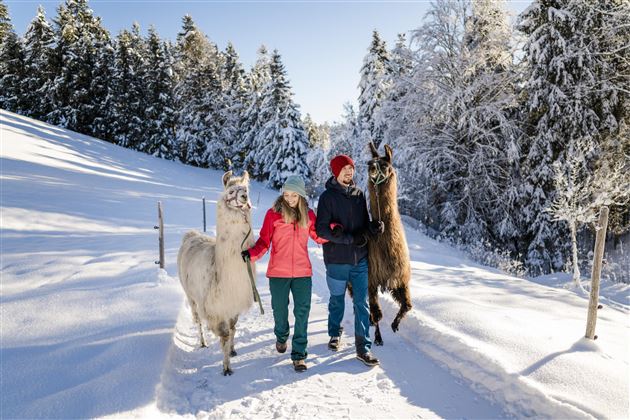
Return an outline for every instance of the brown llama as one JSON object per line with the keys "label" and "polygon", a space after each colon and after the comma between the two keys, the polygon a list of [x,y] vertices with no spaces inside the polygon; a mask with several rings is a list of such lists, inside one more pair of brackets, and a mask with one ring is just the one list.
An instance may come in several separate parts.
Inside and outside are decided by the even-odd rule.
{"label": "brown llama", "polygon": [[370,141],[370,147],[373,158],[368,162],[368,186],[370,205],[371,220],[381,220],[384,225],[384,233],[375,236],[370,242],[368,248],[369,267],[368,276],[368,290],[371,322],[375,325],[375,345],[383,345],[379,324],[383,316],[378,300],[379,287],[382,292],[389,291],[393,298],[400,306],[399,311],[391,325],[393,332],[398,331],[400,322],[412,307],[409,288],[411,272],[408,247],[397,203],[397,175],[392,163],[392,150],[389,145],[385,145],[385,156],[380,156],[374,144]]}

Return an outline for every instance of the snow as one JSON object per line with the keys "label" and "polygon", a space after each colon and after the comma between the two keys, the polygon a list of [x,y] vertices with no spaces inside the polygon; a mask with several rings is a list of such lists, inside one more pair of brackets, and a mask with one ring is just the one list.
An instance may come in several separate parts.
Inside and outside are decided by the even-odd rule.
{"label": "snow", "polygon": [[[176,254],[183,231],[202,226],[201,197],[206,196],[210,235],[214,231],[214,205],[221,190],[221,173],[162,160],[4,111],[0,119],[2,262],[1,300],[1,417],[224,418],[500,418],[511,417],[596,418],[628,418],[629,334],[628,285],[605,285],[596,331],[599,337],[595,342],[584,339],[588,298],[568,287],[570,275],[548,276],[530,280],[516,278],[473,262],[460,252],[406,227],[413,272],[411,291],[414,307],[395,335],[388,326],[397,310],[390,296],[381,299],[385,315],[382,329],[385,346],[372,348],[382,365],[371,370],[354,359],[351,304],[348,298],[342,349],[334,354],[326,348],[327,291],[321,247],[312,243],[310,249],[314,272],[312,309],[310,314],[308,372],[293,373],[288,354],[275,353],[270,299],[265,272],[267,259],[257,265],[257,282],[266,312],[262,316],[255,304],[237,324],[234,376],[221,376],[221,353],[213,336],[208,349],[199,349],[197,336],[176,275]],[[253,182],[251,194],[259,197],[252,214],[256,234],[266,211],[278,193]],[[160,271],[154,263],[157,258],[157,200],[162,202],[165,214],[166,268]]]}

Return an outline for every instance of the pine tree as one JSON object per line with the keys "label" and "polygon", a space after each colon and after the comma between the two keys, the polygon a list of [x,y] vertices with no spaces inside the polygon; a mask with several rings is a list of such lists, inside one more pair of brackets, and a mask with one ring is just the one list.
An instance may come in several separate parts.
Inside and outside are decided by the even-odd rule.
{"label": "pine tree", "polygon": [[[566,238],[567,225],[551,221],[551,215],[545,211],[557,198],[553,167],[568,165],[579,149],[586,149],[583,155],[585,176],[591,175],[607,137],[615,135],[619,127],[620,94],[626,91],[627,81],[619,78],[615,56],[627,46],[629,39],[609,37],[614,30],[607,23],[611,16],[611,8],[619,7],[605,0],[594,2],[584,0],[535,1],[521,16],[520,28],[528,37],[524,50],[529,72],[526,86],[529,123],[528,138],[523,145],[525,160],[523,164],[525,170],[522,226],[526,227],[528,236],[527,261],[535,274],[561,268],[567,259],[567,240],[559,242],[558,238]],[[610,49],[611,43],[616,44],[617,48]],[[624,57],[618,57],[620,63]]]}
{"label": "pine tree", "polygon": [[270,59],[268,51],[264,45],[259,48],[257,61],[251,70],[248,79],[248,94],[247,105],[243,115],[241,126],[241,131],[239,136],[240,142],[237,147],[238,153],[235,157],[235,164],[248,170],[251,176],[256,179],[263,179],[263,167],[265,163],[256,159],[257,155],[256,151],[260,150],[263,145],[257,144],[257,136],[261,129],[263,121],[260,114],[263,100],[263,92],[270,80]]}
{"label": "pine tree", "polygon": [[279,53],[275,51],[273,52],[270,67],[270,81],[263,92],[262,106],[260,111],[262,124],[260,132],[257,136],[256,143],[262,147],[256,154],[255,160],[263,165],[262,180],[268,180],[269,185],[274,188],[279,188],[289,175],[300,175],[307,180],[311,176],[306,160],[308,149],[308,138],[301,121],[301,116],[297,105],[293,102],[291,89],[286,76],[286,72]]}
{"label": "pine tree", "polygon": [[358,101],[359,103],[359,119],[364,140],[366,146],[370,140],[378,147],[382,141],[386,127],[385,121],[378,115],[383,102],[386,98],[389,87],[387,83],[388,73],[390,65],[389,55],[387,51],[385,41],[381,40],[380,36],[377,31],[373,31],[372,42],[365,57],[360,73],[361,77],[359,85],[360,92]]}
{"label": "pine tree", "polygon": [[4,0],[0,0],[0,47],[5,41],[5,39],[12,30],[12,23],[11,25],[8,9],[6,5],[4,4]]}
{"label": "pine tree", "polygon": [[224,53],[225,59],[221,71],[221,79],[223,83],[222,90],[222,97],[221,102],[223,105],[220,110],[222,124],[220,128],[219,138],[223,146],[222,160],[218,166],[224,170],[231,169],[234,163],[240,161],[239,148],[242,141],[240,137],[242,133],[242,125],[247,104],[248,97],[246,75],[238,55],[233,45],[229,42]]}
{"label": "pine tree", "polygon": [[26,75],[25,66],[25,58],[24,51],[21,40],[14,31],[8,17],[3,23],[9,30],[4,34],[0,49],[0,108],[10,111],[20,113],[24,112],[25,104],[23,99],[22,82]]}
{"label": "pine tree", "polygon": [[99,96],[91,89],[94,72],[98,58],[98,44],[109,40],[109,34],[102,26],[100,18],[94,17],[92,10],[88,7],[87,0],[67,0],[58,9],[58,14],[55,20],[55,47],[51,62],[51,70],[55,76],[47,93],[48,97],[44,99],[50,103],[51,111],[46,118],[49,122],[86,134],[90,134],[91,125],[96,117],[97,108],[95,104],[101,103],[105,98]]}
{"label": "pine tree", "polygon": [[97,57],[90,86],[90,90],[94,93],[94,97],[98,99],[93,101],[94,111],[95,117],[90,125],[90,131],[92,136],[110,142],[115,143],[118,120],[117,108],[119,99],[116,95],[115,83],[116,69],[116,49],[109,38],[100,40],[95,43],[97,50]]}
{"label": "pine tree", "polygon": [[176,68],[177,84],[175,88],[178,107],[177,139],[180,161],[207,168],[209,161],[213,164],[222,159],[217,157],[222,152],[217,145],[220,123],[218,111],[220,107],[221,89],[219,52],[215,44],[211,43],[207,38],[196,26],[191,17],[187,15],[183,19],[182,31],[177,36]]}
{"label": "pine tree", "polygon": [[146,52],[146,44],[140,32],[139,24],[134,23],[131,30],[122,30],[117,37],[116,44],[113,77],[111,85],[113,96],[114,105],[112,110],[114,115],[113,128],[115,143],[125,147],[140,150],[140,146],[145,140],[145,127],[144,114],[148,104],[145,91],[146,76],[145,72],[147,67],[145,62]]}
{"label": "pine tree", "polygon": [[143,143],[139,146],[140,150],[158,157],[173,160],[177,155],[175,138],[176,120],[176,115],[174,95],[173,58],[168,44],[161,41],[155,29],[151,26],[147,42],[147,55],[145,65],[146,82],[145,91],[146,98],[149,105],[145,110],[144,117],[145,130]]}
{"label": "pine tree", "polygon": [[52,47],[54,40],[54,33],[50,24],[46,19],[43,7],[39,6],[35,17],[30,24],[24,37],[25,63],[25,77],[22,81],[22,88],[25,105],[25,114],[37,119],[41,119],[51,111],[47,102],[42,100],[46,95],[46,91],[49,87],[53,77],[50,66],[50,62],[52,53]]}

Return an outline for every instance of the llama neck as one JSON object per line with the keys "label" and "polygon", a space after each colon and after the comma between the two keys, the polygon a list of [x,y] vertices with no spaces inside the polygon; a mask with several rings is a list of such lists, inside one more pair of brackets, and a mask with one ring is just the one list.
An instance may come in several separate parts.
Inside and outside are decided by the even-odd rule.
{"label": "llama neck", "polygon": [[[221,253],[227,256],[232,256],[236,258],[240,258],[240,251],[249,247],[253,244],[253,234],[251,231],[251,214],[249,210],[241,211],[231,209],[227,207],[223,200],[220,200],[217,207],[217,225],[216,229],[217,235],[217,244],[221,244],[217,248],[217,254]],[[243,242],[243,248],[240,247]]]}
{"label": "llama neck", "polygon": [[371,183],[369,184],[371,213],[373,217],[378,217],[380,208],[380,219],[388,219],[398,214],[396,179],[395,175],[393,175],[385,182],[376,186]]}

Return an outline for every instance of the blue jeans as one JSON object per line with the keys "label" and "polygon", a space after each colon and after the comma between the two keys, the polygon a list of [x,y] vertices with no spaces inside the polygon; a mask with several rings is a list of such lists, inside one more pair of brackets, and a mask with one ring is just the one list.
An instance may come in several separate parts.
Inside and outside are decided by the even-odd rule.
{"label": "blue jeans", "polygon": [[357,354],[363,354],[369,351],[371,347],[371,341],[369,335],[370,317],[369,313],[368,292],[368,265],[367,258],[363,258],[356,266],[349,264],[329,264],[326,266],[327,270],[327,283],[330,292],[328,322],[328,333],[331,337],[340,335],[340,325],[343,318],[345,306],[345,292],[347,283],[351,283],[353,294],[354,322],[355,344]]}

